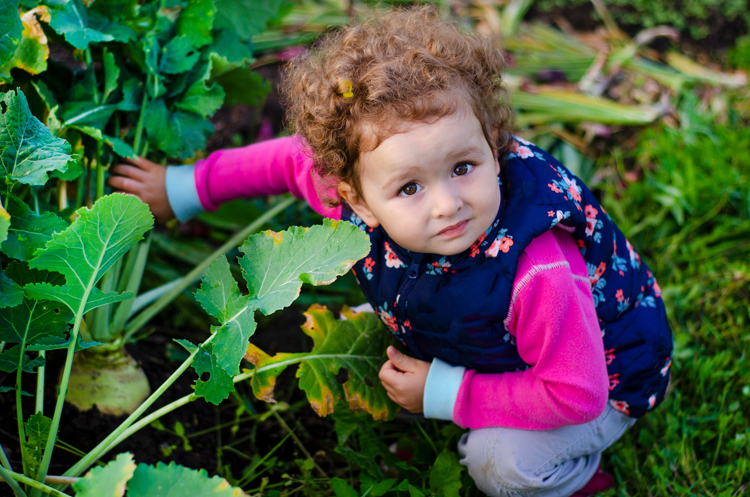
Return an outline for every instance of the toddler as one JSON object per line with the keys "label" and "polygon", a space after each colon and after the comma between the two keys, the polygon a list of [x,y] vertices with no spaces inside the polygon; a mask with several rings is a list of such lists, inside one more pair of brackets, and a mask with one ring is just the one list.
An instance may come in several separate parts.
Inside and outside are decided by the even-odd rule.
{"label": "toddler", "polygon": [[486,39],[461,33],[429,7],[382,14],[327,36],[308,56],[294,62],[283,83],[291,124],[297,135],[215,153],[193,166],[164,168],[142,159],[114,167],[109,185],[142,197],[162,222],[175,215],[181,220],[235,198],[291,192],[324,216],[351,221],[370,236],[372,251],[352,268],[367,299],[394,335],[415,357],[405,356],[391,346],[379,376],[390,397],[404,408],[471,429],[459,441],[461,460],[480,489],[492,496],[584,496],[611,487],[611,477],[598,469],[602,452],[639,418],[663,401],[669,383],[672,340],[658,286],[652,274],[585,185],[547,153],[510,133],[513,114],[500,81],[502,54]]}

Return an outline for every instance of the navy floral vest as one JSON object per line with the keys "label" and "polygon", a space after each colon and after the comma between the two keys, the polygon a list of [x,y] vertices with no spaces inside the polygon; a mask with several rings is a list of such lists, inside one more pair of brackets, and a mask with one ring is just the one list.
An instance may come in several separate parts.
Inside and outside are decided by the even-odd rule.
{"label": "navy floral vest", "polygon": [[531,241],[559,223],[570,228],[587,264],[593,298],[603,337],[605,359],[609,373],[610,405],[629,416],[640,417],[660,403],[666,394],[670,376],[672,337],[657,282],[634,249],[584,184],[551,156],[529,142],[517,138],[498,179],[503,192],[501,205],[494,223],[469,249],[462,253],[450,256],[410,252],[397,245],[381,227],[371,229],[345,205],[342,216],[368,233],[372,244],[370,254],[356,264],[353,270],[366,297],[395,336],[418,358],[429,361],[436,357],[450,363],[483,372],[505,372],[525,369],[529,367],[519,356],[514,337],[509,334],[503,323],[507,315],[519,257]]}

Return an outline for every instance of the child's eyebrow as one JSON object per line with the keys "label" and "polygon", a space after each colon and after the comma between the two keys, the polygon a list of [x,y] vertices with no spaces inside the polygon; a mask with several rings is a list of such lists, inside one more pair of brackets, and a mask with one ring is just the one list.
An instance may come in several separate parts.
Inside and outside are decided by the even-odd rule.
{"label": "child's eyebrow", "polygon": [[421,170],[421,168],[415,166],[407,169],[401,172],[389,180],[383,187],[384,191],[392,188],[395,184],[399,184],[407,180],[408,178],[416,176]]}
{"label": "child's eyebrow", "polygon": [[449,154],[448,159],[457,159],[469,155],[481,153],[483,151],[477,146],[467,146],[467,147],[460,149]]}

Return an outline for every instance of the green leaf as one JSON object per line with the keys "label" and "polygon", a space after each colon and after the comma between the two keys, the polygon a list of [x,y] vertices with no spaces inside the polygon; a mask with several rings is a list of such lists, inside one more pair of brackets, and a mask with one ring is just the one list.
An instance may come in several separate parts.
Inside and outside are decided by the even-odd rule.
{"label": "green leaf", "polygon": [[0,67],[12,58],[20,41],[22,36],[23,26],[18,13],[19,4],[19,0],[11,0],[9,1],[3,1],[0,5],[0,33],[5,33],[0,36]]}
{"label": "green leaf", "polygon": [[70,126],[70,128],[76,129],[100,142],[101,142],[111,147],[116,154],[122,157],[135,157],[135,153],[130,145],[120,139],[103,134],[99,129],[88,126]]}
{"label": "green leaf", "polygon": [[[58,303],[47,301],[37,301],[26,298],[18,305],[10,308],[0,309],[0,340],[11,343],[24,343],[26,347],[52,340],[65,340],[65,336],[73,319],[71,311]],[[63,277],[57,273],[29,269],[26,263],[15,261],[6,268],[6,274],[21,286],[37,283],[45,283],[56,284],[63,282]]]}
{"label": "green leaf", "polygon": [[229,265],[225,257],[221,256],[210,265],[205,274],[200,289],[196,292],[195,297],[208,313],[219,320],[221,326],[214,328],[216,336],[211,345],[216,356],[214,362],[227,373],[230,379],[239,373],[239,364],[244,354],[249,339],[256,329],[256,323],[252,312],[246,312],[248,297],[242,295],[235,280],[232,276]]}
{"label": "green leaf", "polygon": [[103,41],[112,41],[115,39],[112,35],[103,33],[99,30],[99,26],[92,25],[89,21],[87,10],[81,0],[69,0],[59,9],[51,10],[51,20],[50,25],[57,33],[65,36],[66,41],[79,50],[85,50],[90,43],[95,43]]}
{"label": "green leaf", "polygon": [[102,102],[106,102],[110,94],[118,88],[118,81],[120,74],[120,69],[116,63],[114,55],[104,48],[103,53],[103,58],[105,73],[105,85],[102,97]]}
{"label": "green leaf", "polygon": [[226,97],[226,104],[233,105],[239,103],[250,106],[258,106],[265,97],[271,91],[271,87],[270,83],[262,78],[258,73],[247,67],[243,67],[222,74],[214,80],[223,87]]}
{"label": "green leaf", "polygon": [[38,214],[17,197],[12,194],[9,198],[9,209],[11,216],[11,221],[7,239],[0,247],[2,252],[12,258],[27,262],[37,249],[43,247],[50,239],[54,233],[63,231],[68,225],[66,221],[53,212],[46,212],[42,214]]}
{"label": "green leaf", "polygon": [[462,487],[461,478],[461,473],[463,468],[454,452],[446,449],[438,456],[430,473],[429,479],[430,487],[434,492],[434,495],[440,497],[459,497],[459,491]]}
{"label": "green leaf", "polygon": [[159,98],[149,103],[144,118],[147,134],[154,147],[164,152],[170,157],[185,159],[193,157],[198,150],[202,150],[205,146],[207,138],[213,130],[213,125],[207,120],[196,114],[179,112],[170,112],[167,108],[163,99]]}
{"label": "green leaf", "polygon": [[224,479],[217,476],[209,477],[205,469],[195,470],[183,467],[171,462],[168,466],[160,461],[155,467],[142,464],[138,465],[133,477],[128,483],[128,497],[183,497],[187,496],[194,497],[249,497],[240,489],[232,486]]}
{"label": "green leaf", "polygon": [[199,48],[207,44],[212,43],[213,39],[211,32],[216,11],[213,0],[193,0],[183,9],[177,22],[177,34],[180,36],[185,36],[190,39],[194,47]]}
{"label": "green leaf", "polygon": [[0,309],[16,307],[23,301],[24,291],[16,282],[6,276],[4,273],[0,272]]}
{"label": "green leaf", "polygon": [[[16,371],[21,361],[20,352],[21,354],[21,345],[15,345],[0,353],[0,371],[10,373]],[[36,373],[35,368],[39,367],[44,365],[44,359],[38,357],[32,360],[24,353],[23,356],[23,371],[27,373]]]}
{"label": "green leaf", "polygon": [[43,249],[38,250],[29,267],[60,272],[66,277],[66,286],[53,286],[47,283],[28,285],[24,288],[28,295],[35,299],[54,300],[64,303],[75,313],[85,300],[83,314],[98,306],[123,300],[132,295],[111,292],[106,294],[95,288],[96,283],[114,263],[140,240],[153,225],[153,218],[147,205],[133,195],[113,194],[99,199],[91,209],[83,207],[77,211],[78,218],[65,231],[55,234]]}
{"label": "green leaf", "polygon": [[22,455],[27,467],[31,470],[31,474],[36,474],[42,460],[43,452],[45,446],[49,435],[52,420],[41,413],[37,412],[26,421],[25,426],[26,439],[22,444]]}
{"label": "green leaf", "polygon": [[[314,305],[305,313],[307,320],[301,330],[313,339],[314,345],[311,353],[280,353],[270,357],[251,343],[245,358],[255,366],[257,371],[253,377],[251,384],[255,394],[260,400],[273,401],[273,390],[276,378],[289,364],[300,363],[297,373],[300,388],[304,390],[314,410],[322,417],[334,412],[334,407],[340,399],[346,399],[351,410],[366,411],[376,419],[391,419],[399,408],[389,399],[377,376],[386,357],[385,352],[391,336],[374,313],[355,313],[346,307],[341,311],[346,320],[337,320],[325,307]],[[347,370],[349,379],[342,385],[337,381],[337,374],[342,367]]]}
{"label": "green leaf", "polygon": [[162,49],[162,55],[160,61],[160,72],[168,74],[176,74],[185,72],[191,69],[196,63],[200,57],[200,53],[197,51],[190,38],[186,36],[178,36],[170,40]]}
{"label": "green leaf", "polygon": [[121,453],[112,461],[102,467],[95,467],[73,485],[77,497],[121,497],[125,495],[126,487],[136,471],[136,465],[133,461],[133,456],[129,453]]}
{"label": "green leaf", "polygon": [[47,70],[47,60],[49,56],[49,49],[47,45],[47,38],[39,21],[39,18],[48,20],[46,7],[38,7],[23,14],[20,19],[23,26],[23,31],[22,36],[11,58],[2,65],[0,72],[8,72],[13,68],[18,68],[23,70],[30,74],[38,74]]}
{"label": "green leaf", "polygon": [[11,221],[11,217],[9,213],[0,205],[0,245],[6,241],[8,236],[8,231],[10,227]]}
{"label": "green leaf", "polygon": [[215,37],[214,43],[210,46],[209,51],[214,62],[214,76],[240,67],[244,67],[254,61],[252,53],[252,42],[241,38],[234,31],[226,29],[221,29]]}
{"label": "green leaf", "polygon": [[4,93],[2,101],[6,109],[0,116],[0,173],[22,183],[43,186],[48,178],[47,173],[54,170],[65,170],[70,160],[70,145],[63,139],[55,138],[41,122],[31,114],[26,98],[21,90]]}
{"label": "green leaf", "polygon": [[250,304],[268,315],[291,304],[298,296],[303,282],[315,285],[324,285],[333,282],[338,276],[347,272],[355,262],[368,253],[370,244],[367,236],[352,224],[324,218],[323,224],[307,228],[293,227],[286,231],[278,233],[269,231],[250,237],[239,249],[245,255],[238,260],[244,272],[251,298]]}
{"label": "green leaf", "polygon": [[214,0],[216,7],[216,14],[214,26],[217,29],[229,29],[245,40],[251,39],[253,35],[263,32],[269,20],[277,16],[283,0]]}
{"label": "green leaf", "polygon": [[[229,396],[234,389],[234,384],[231,376],[218,364],[219,360],[211,343],[201,348],[193,363],[194,368],[201,378],[196,381],[195,392],[196,395],[204,398],[209,402],[218,405]],[[209,374],[208,378],[204,378],[204,373]]]}
{"label": "green leaf", "polygon": [[336,497],[359,497],[357,493],[345,480],[338,478],[332,478],[330,482]]}
{"label": "green leaf", "polygon": [[410,497],[424,497],[424,493],[422,491],[410,484],[408,487]]}
{"label": "green leaf", "polygon": [[212,63],[209,61],[202,69],[199,74],[198,80],[192,84],[182,98],[175,105],[176,108],[186,111],[198,114],[205,118],[209,117],[215,113],[221,106],[224,100],[224,91],[221,86],[208,82],[211,72]]}

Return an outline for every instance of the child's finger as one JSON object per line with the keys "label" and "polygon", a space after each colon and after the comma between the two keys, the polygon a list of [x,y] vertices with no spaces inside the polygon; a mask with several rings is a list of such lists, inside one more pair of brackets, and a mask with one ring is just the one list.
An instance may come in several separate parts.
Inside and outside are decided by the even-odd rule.
{"label": "child's finger", "polygon": [[125,164],[118,164],[109,168],[110,174],[123,176],[141,180],[145,179],[148,175],[148,173],[137,167]]}
{"label": "child's finger", "polygon": [[110,176],[107,180],[107,185],[123,192],[130,193],[136,193],[140,191],[141,182],[125,176]]}
{"label": "child's finger", "polygon": [[123,160],[132,164],[138,167],[138,168],[146,170],[156,168],[161,166],[149,160],[139,156],[135,156],[133,157],[123,157]]}

